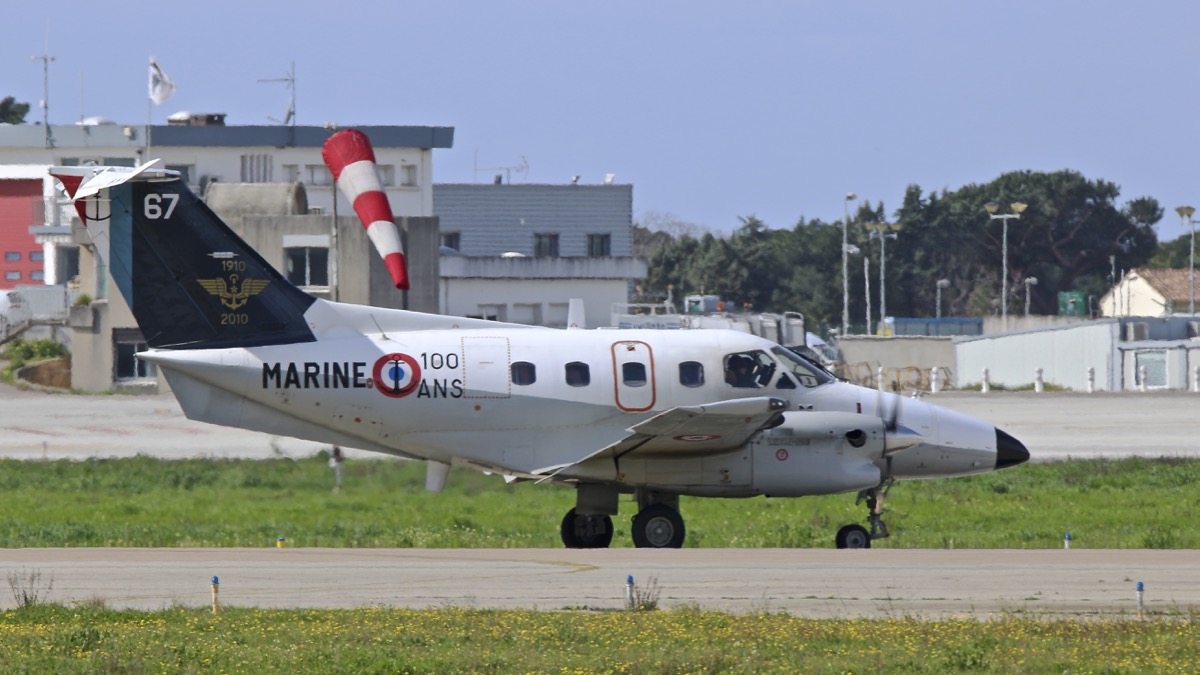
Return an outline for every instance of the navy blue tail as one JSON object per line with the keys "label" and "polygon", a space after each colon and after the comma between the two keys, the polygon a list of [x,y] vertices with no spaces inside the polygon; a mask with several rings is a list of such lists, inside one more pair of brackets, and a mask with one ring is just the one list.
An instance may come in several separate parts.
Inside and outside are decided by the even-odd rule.
{"label": "navy blue tail", "polygon": [[180,179],[163,180],[135,180],[110,188],[109,264],[112,275],[134,315],[148,345],[155,348],[203,348],[244,347],[314,341],[314,337],[303,315],[316,299],[289,282],[220,220]]}

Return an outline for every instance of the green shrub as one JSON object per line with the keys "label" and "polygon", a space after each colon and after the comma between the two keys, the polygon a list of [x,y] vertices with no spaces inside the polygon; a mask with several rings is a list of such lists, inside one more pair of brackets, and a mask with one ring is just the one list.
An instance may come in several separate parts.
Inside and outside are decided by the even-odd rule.
{"label": "green shrub", "polygon": [[17,340],[11,344],[0,353],[0,360],[9,360],[9,365],[0,373],[6,381],[11,381],[13,372],[29,363],[33,363],[41,361],[69,356],[69,351],[62,345],[50,339],[44,339],[33,341]]}

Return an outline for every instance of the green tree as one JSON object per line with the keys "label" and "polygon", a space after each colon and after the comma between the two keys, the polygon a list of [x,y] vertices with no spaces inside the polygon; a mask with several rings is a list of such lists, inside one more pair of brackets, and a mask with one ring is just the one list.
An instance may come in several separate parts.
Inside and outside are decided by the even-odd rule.
{"label": "green tree", "polygon": [[7,96],[0,100],[0,123],[17,124],[21,124],[25,122],[25,117],[30,109],[30,104],[26,103],[17,103],[13,96]]}
{"label": "green tree", "polygon": [[1183,269],[1189,267],[1192,261],[1192,234],[1188,233],[1168,242],[1160,243],[1151,259],[1145,263],[1146,267]]}
{"label": "green tree", "polygon": [[1033,313],[1055,313],[1059,291],[1077,290],[1100,295],[1107,287],[1112,255],[1119,268],[1131,268],[1147,261],[1158,245],[1154,227],[1163,214],[1156,200],[1143,197],[1118,207],[1119,188],[1111,182],[1087,179],[1074,170],[1045,173],[1025,171],[1008,173],[985,185],[971,185],[923,201],[914,185],[898,215],[905,228],[895,247],[889,245],[889,291],[892,286],[892,250],[897,258],[896,283],[913,291],[905,295],[920,303],[908,309],[897,303],[897,312],[907,309],[915,316],[930,316],[938,277],[951,280],[950,314],[973,314],[998,311],[1004,223],[989,218],[983,207],[987,201],[998,201],[1006,213],[1010,204],[1019,200],[1029,206],[1019,219],[1008,220],[1008,305],[1011,312],[1023,305],[1025,278],[1039,279],[1031,294]]}

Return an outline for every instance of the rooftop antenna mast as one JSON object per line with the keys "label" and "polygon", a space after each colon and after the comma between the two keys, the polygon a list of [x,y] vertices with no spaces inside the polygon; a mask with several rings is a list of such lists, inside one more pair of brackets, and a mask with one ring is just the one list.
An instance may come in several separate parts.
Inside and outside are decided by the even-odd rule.
{"label": "rooftop antenna mast", "polygon": [[282,82],[286,83],[290,93],[288,108],[284,120],[281,121],[274,117],[269,115],[266,117],[271,121],[285,125],[295,126],[296,79],[295,72],[295,62],[292,60],[290,69],[285,77],[281,78],[265,79],[259,79],[258,82],[263,83]]}
{"label": "rooftop antenna mast", "polygon": [[522,161],[520,165],[513,166],[483,167],[478,166],[478,152],[477,149],[475,153],[474,170],[474,176],[477,181],[479,171],[504,171],[504,184],[511,184],[511,173],[515,173],[528,175],[529,165],[525,156],[521,156]]}
{"label": "rooftop antenna mast", "polygon": [[55,56],[45,53],[41,55],[35,55],[30,58],[34,61],[41,60],[43,63],[43,98],[41,102],[41,106],[43,113],[43,123],[45,134],[45,148],[53,148],[54,144],[48,119],[48,94],[49,84],[48,71],[49,63],[56,60]]}

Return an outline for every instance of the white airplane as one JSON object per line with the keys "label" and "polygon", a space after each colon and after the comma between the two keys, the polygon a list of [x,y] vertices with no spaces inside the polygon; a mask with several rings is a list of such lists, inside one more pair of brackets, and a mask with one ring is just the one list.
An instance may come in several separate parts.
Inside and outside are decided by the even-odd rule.
{"label": "white airplane", "polygon": [[634,494],[639,509],[630,526],[636,547],[681,548],[686,535],[678,497],[786,497],[855,492],[868,504],[870,530],[858,524],[843,526],[835,539],[839,548],[865,548],[887,534],[882,501],[893,481],[970,475],[1016,465],[1030,458],[1025,445],[990,424],[943,408],[839,381],[819,366],[766,339],[734,331],[562,330],[337,303],[314,298],[291,284],[225,225],[174,172],[143,166],[132,169],[105,167],[53,167],[50,172],[64,183],[151,349],[138,355],[160,366],[188,418],[427,461],[427,489],[440,490],[451,466],[464,466],[514,479],[574,485],[577,504],[562,519],[561,538],[566,547],[609,547],[621,494]]}

